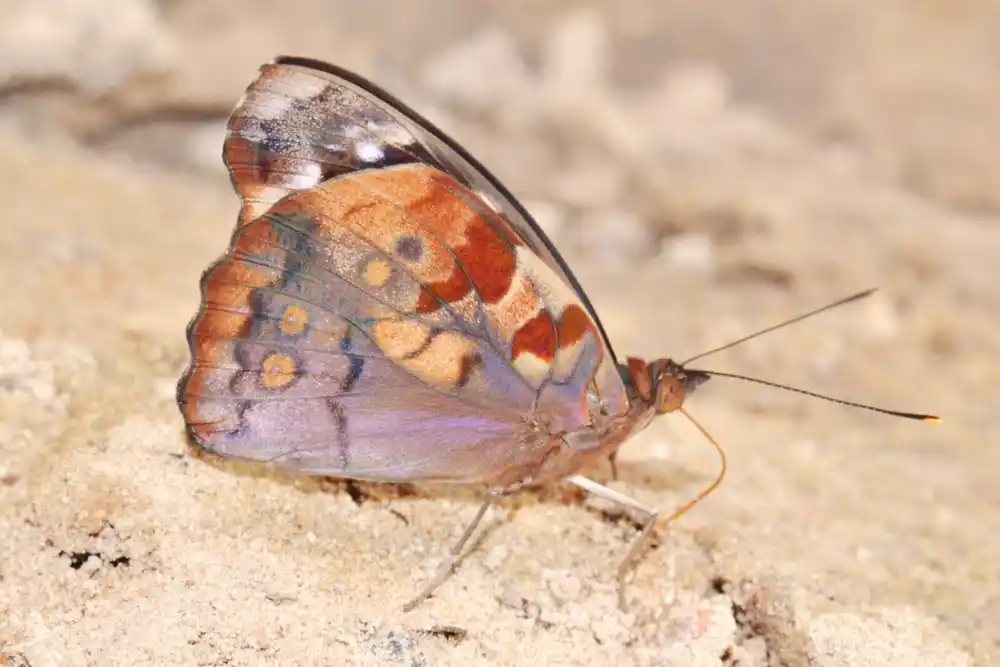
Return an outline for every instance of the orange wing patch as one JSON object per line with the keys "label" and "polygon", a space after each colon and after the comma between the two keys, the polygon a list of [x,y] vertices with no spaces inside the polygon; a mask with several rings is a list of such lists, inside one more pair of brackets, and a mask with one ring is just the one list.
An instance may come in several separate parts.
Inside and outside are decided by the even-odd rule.
{"label": "orange wing patch", "polygon": [[499,302],[510,290],[517,266],[512,245],[518,240],[505,221],[474,194],[451,177],[427,165],[406,164],[383,169],[358,172],[326,182],[276,205],[271,211],[278,216],[304,211],[314,211],[324,235],[335,237],[346,232],[356,234],[383,252],[401,262],[423,283],[426,288],[412,307],[417,313],[433,313],[444,303],[458,305],[474,290],[486,304]]}
{"label": "orange wing patch", "polygon": [[[200,311],[190,326],[191,355],[199,368],[208,369],[226,365],[233,357],[236,339],[242,338],[251,325],[254,316],[251,297],[255,288],[274,283],[279,277],[279,271],[269,267],[235,261],[230,256],[225,256],[208,269],[203,280],[203,301]],[[196,402],[189,405],[188,419],[192,432],[198,437],[208,437],[220,422],[235,419],[234,415],[223,406],[209,402]],[[244,252],[260,254],[271,251],[268,243],[269,229],[258,227],[238,236],[234,243],[234,249]],[[209,372],[196,370],[187,377],[185,390],[188,395],[198,395],[221,389],[213,384],[222,381]]]}
{"label": "orange wing patch", "polygon": [[593,343],[595,348],[600,350],[600,335],[594,323],[581,306],[574,304],[570,304],[565,307],[560,317],[557,329],[558,343],[558,349],[553,362],[553,377],[558,381],[566,379],[575,371],[581,355],[585,353],[588,341]]}
{"label": "orange wing patch", "polygon": [[280,331],[284,334],[290,336],[298,336],[304,331],[309,322],[309,315],[308,311],[299,305],[289,304],[284,309],[278,324]]}
{"label": "orange wing patch", "polygon": [[[448,302],[458,301],[466,295],[470,280],[484,303],[493,304],[501,300],[511,287],[511,282],[516,269],[516,262],[510,247],[502,241],[498,233],[480,218],[470,222],[467,227],[465,243],[454,248],[458,263],[454,264],[452,274],[445,282],[429,284],[429,289]],[[439,302],[422,301],[418,306],[418,312],[431,312],[438,307]],[[453,289],[457,286],[462,286],[464,291]]]}
{"label": "orange wing patch", "polygon": [[515,331],[511,348],[511,362],[520,375],[532,386],[537,388],[549,377],[551,364],[556,350],[556,329],[549,313],[544,308]]}
{"label": "orange wing patch", "polygon": [[261,385],[266,388],[275,390],[287,387],[296,378],[297,364],[294,358],[288,354],[278,353],[272,353],[263,360],[260,381]]}
{"label": "orange wing patch", "polygon": [[551,362],[555,356],[556,346],[556,328],[551,317],[547,311],[542,310],[517,330],[512,341],[511,357],[515,362],[524,354],[530,354],[545,362]]}
{"label": "orange wing patch", "polygon": [[373,339],[386,355],[395,360],[404,360],[420,353],[428,344],[431,332],[428,326],[417,320],[393,318],[380,320],[373,325],[371,331]]}
{"label": "orange wing patch", "polygon": [[476,348],[476,342],[459,333],[443,331],[434,331],[426,325],[416,320],[386,319],[375,323],[372,329],[372,338],[386,355],[418,378],[430,384],[448,387],[453,387],[466,381]]}
{"label": "orange wing patch", "polygon": [[521,375],[536,387],[548,379],[558,382],[566,381],[576,371],[582,354],[593,353],[602,354],[601,337],[591,318],[580,305],[575,295],[558,277],[530,251],[518,249],[518,276],[507,298],[490,311],[500,333],[510,332],[512,342],[511,355],[512,362]]}

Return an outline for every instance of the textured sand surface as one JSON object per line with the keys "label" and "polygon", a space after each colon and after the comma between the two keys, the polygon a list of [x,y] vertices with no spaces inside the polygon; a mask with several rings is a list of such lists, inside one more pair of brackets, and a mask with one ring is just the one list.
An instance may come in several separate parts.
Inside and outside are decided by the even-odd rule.
{"label": "textured sand surface", "polygon": [[[661,535],[628,588],[630,613],[617,610],[613,572],[635,528],[621,510],[559,488],[518,496],[488,515],[483,538],[437,595],[409,615],[398,609],[434,570],[477,509],[475,490],[384,488],[291,477],[259,467],[206,460],[187,451],[173,391],[187,358],[183,329],[196,308],[198,276],[228,240],[237,206],[220,169],[169,168],[128,158],[143,141],[158,149],[198,130],[206,139],[183,154],[193,163],[219,147],[218,118],[119,136],[100,149],[80,147],[73,130],[25,130],[25,101],[0,139],[0,285],[0,648],[7,665],[709,665],[991,665],[1000,657],[1000,484],[996,407],[1000,402],[1000,225],[988,199],[957,194],[932,176],[911,188],[877,160],[859,167],[749,107],[713,97],[713,71],[694,68],[643,99],[643,134],[665,122],[655,156],[628,150],[637,120],[603,97],[549,99],[534,116],[565,110],[552,133],[521,132],[518,118],[499,118],[496,137],[470,120],[454,124],[549,225],[594,301],[619,352],[684,358],[856,290],[878,284],[878,296],[704,361],[706,367],[754,375],[890,407],[938,412],[946,418],[939,426],[894,420],[718,378],[699,390],[688,406],[728,450],[731,472],[720,490]],[[623,449],[616,489],[666,511],[711,481],[718,465],[710,447],[681,417],[659,420]],[[271,49],[226,63],[228,92],[204,104],[229,104]],[[619,151],[560,155],[534,149],[531,136],[545,136],[545,146],[571,146],[581,127],[602,130],[582,143],[607,141]],[[180,44],[192,36],[180,2],[172,27]],[[430,70],[461,79],[460,57]],[[584,19],[562,31],[587,41]],[[504,52],[501,42],[485,37],[476,48]],[[599,185],[622,180],[617,196],[602,194]]]}

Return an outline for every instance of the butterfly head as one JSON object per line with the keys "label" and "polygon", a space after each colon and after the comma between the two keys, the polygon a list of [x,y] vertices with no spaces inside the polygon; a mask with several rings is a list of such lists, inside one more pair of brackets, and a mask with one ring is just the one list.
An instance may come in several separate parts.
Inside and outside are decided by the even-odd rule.
{"label": "butterfly head", "polygon": [[700,385],[709,379],[709,375],[700,371],[689,370],[670,359],[658,359],[648,363],[641,359],[629,357],[621,368],[622,375],[633,401],[638,402],[654,409],[656,414],[663,414],[680,409],[686,397]]}

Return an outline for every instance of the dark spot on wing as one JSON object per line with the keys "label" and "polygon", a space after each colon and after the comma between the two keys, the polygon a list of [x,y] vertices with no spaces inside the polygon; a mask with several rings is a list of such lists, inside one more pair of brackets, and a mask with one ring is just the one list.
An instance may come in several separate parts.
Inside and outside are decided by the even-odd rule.
{"label": "dark spot on wing", "polygon": [[346,393],[353,389],[362,374],[364,366],[364,358],[351,352],[353,345],[353,327],[348,327],[340,341],[340,348],[342,352],[349,360],[349,367],[348,372],[341,384],[341,392]]}
{"label": "dark spot on wing", "polygon": [[337,439],[341,469],[346,471],[350,462],[349,442],[347,428],[347,415],[341,404],[333,399],[328,400],[328,406],[334,418],[337,430]]}
{"label": "dark spot on wing", "polygon": [[414,236],[405,236],[397,240],[396,247],[396,254],[402,259],[410,261],[419,261],[423,254],[423,244],[421,238]]}
{"label": "dark spot on wing", "polygon": [[482,367],[483,363],[482,356],[478,353],[468,354],[462,357],[462,364],[458,381],[456,386],[463,387],[467,385],[475,371]]}

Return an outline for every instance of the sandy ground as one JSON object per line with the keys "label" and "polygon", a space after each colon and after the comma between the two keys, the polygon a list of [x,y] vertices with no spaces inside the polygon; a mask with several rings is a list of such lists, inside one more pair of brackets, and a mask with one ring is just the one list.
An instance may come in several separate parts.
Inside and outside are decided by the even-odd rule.
{"label": "sandy ground", "polygon": [[[569,2],[542,3],[527,21],[522,1],[479,17],[452,2],[427,4],[450,14],[431,28],[402,6],[379,17],[350,3],[323,29],[309,23],[321,5],[292,2],[265,26],[253,12],[229,16],[220,3],[92,1],[91,50],[74,49],[79,35],[44,29],[45,7],[66,11],[67,3],[12,3],[1,25],[32,19],[0,41],[0,193],[5,204],[0,239],[0,458],[0,653],[4,665],[740,665],[993,665],[1000,659],[1000,439],[994,413],[1000,399],[1000,202],[1000,166],[980,44],[997,24],[987,2],[913,14],[889,2],[869,22],[851,23],[854,2],[818,2],[811,11],[794,12],[777,0],[749,3],[784,18],[752,29],[750,8],[733,15],[684,2],[662,12],[632,1],[613,14],[568,13]],[[482,539],[438,595],[408,615],[398,609],[433,571],[476,510],[474,490],[353,486],[198,458],[187,450],[172,391],[187,360],[183,329],[197,306],[197,277],[228,239],[237,206],[217,159],[224,115],[261,61],[288,50],[349,64],[408,94],[484,158],[551,230],[587,288],[620,354],[686,357],[870,285],[883,288],[876,297],[705,360],[704,364],[877,404],[942,414],[941,425],[894,420],[718,378],[699,390],[688,406],[728,450],[731,472],[720,490],[660,535],[628,590],[630,612],[616,608],[614,570],[635,528],[619,510],[559,488],[520,496],[490,513]],[[710,447],[681,417],[663,418],[623,448],[616,488],[654,507],[674,508],[711,480],[718,466]],[[896,54],[884,55],[872,45],[887,34],[899,37]],[[962,63],[932,75],[917,46],[941,63]],[[133,73],[113,69],[129,53]]]}

